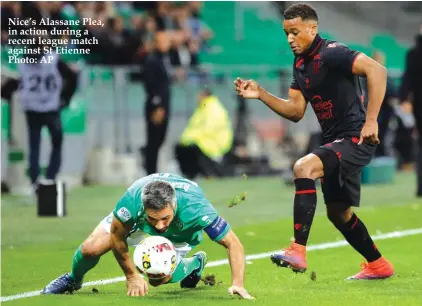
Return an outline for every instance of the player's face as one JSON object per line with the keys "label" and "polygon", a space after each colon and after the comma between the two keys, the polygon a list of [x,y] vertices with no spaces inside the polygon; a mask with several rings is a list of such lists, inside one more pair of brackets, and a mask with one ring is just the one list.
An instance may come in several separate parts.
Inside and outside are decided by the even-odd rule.
{"label": "player's face", "polygon": [[313,41],[317,33],[317,26],[315,22],[309,21],[302,21],[301,17],[288,20],[284,20],[283,25],[284,31],[287,37],[290,47],[295,55],[299,55],[305,52],[309,48]]}
{"label": "player's face", "polygon": [[155,228],[158,233],[164,233],[168,228],[174,217],[174,213],[173,209],[171,205],[167,205],[167,207],[161,210],[146,209],[146,211],[147,221]]}

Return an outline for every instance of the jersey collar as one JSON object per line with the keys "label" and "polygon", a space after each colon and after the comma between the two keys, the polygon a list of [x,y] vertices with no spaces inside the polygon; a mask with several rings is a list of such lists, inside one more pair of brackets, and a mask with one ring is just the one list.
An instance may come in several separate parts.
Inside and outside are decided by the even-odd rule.
{"label": "jersey collar", "polygon": [[304,56],[311,57],[315,55],[318,51],[320,48],[322,43],[322,39],[320,35],[318,34],[317,34],[314,39],[311,45],[308,49],[304,54]]}

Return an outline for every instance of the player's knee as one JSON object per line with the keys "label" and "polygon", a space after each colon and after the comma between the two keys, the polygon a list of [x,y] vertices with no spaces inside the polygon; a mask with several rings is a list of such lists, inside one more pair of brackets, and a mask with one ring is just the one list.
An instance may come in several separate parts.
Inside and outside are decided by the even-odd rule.
{"label": "player's knee", "polygon": [[307,178],[315,180],[316,179],[324,176],[323,164],[319,157],[314,154],[309,154],[297,161],[294,166],[293,169],[295,179],[302,178]]}
{"label": "player's knee", "polygon": [[353,214],[353,212],[350,207],[344,208],[333,208],[329,206],[327,206],[327,215],[328,219],[332,222],[334,226],[339,227],[348,222],[351,218]]}
{"label": "player's knee", "polygon": [[295,179],[300,178],[302,178],[317,179],[313,177],[314,171],[313,166],[306,157],[300,159],[294,164],[293,171]]}
{"label": "player's knee", "polygon": [[97,245],[96,240],[92,240],[88,239],[82,245],[81,252],[84,257],[97,257],[101,255],[102,253],[100,249],[98,247],[98,243]]}

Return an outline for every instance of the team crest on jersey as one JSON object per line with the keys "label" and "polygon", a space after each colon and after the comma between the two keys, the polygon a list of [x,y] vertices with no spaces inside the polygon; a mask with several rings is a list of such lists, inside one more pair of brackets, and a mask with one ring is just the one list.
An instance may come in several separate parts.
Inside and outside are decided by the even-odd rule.
{"label": "team crest on jersey", "polygon": [[318,73],[320,72],[321,62],[318,60],[313,62],[313,67],[314,73]]}
{"label": "team crest on jersey", "polygon": [[176,220],[176,226],[179,230],[183,229],[184,225],[180,220]]}

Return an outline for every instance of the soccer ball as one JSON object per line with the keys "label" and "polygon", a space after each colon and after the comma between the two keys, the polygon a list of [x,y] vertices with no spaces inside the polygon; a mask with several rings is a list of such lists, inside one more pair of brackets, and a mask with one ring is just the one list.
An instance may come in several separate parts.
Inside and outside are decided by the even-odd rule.
{"label": "soccer ball", "polygon": [[137,245],[134,252],[133,259],[136,266],[140,272],[147,275],[151,279],[160,279],[173,274],[176,266],[176,257],[177,259],[176,251],[171,241],[164,237],[158,236],[151,236],[146,238]]}

